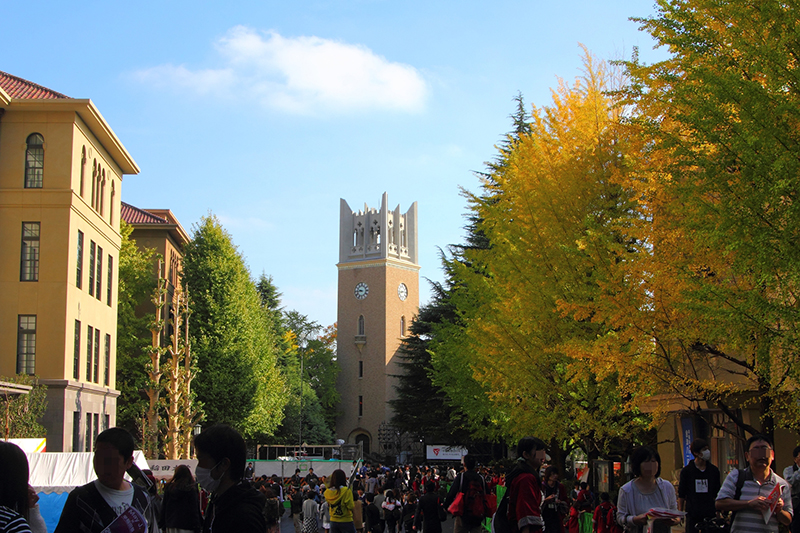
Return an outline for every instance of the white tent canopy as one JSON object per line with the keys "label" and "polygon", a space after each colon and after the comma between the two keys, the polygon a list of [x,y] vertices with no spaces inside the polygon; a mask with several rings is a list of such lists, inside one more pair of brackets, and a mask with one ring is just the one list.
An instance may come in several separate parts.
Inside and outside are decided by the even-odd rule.
{"label": "white tent canopy", "polygon": [[[76,487],[81,486],[97,478],[93,465],[93,452],[54,453],[44,452],[46,453],[27,453],[30,476],[29,483],[37,492],[52,493],[58,493],[69,492]],[[134,462],[142,470],[150,468],[142,451],[134,451]]]}

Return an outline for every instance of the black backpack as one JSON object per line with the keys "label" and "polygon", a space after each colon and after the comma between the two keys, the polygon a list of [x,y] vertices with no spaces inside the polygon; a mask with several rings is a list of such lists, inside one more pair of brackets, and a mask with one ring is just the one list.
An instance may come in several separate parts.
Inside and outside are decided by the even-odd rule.
{"label": "black backpack", "polygon": [[492,519],[491,524],[491,533],[512,533],[512,527],[508,517],[509,491],[507,490],[497,507],[497,510]]}

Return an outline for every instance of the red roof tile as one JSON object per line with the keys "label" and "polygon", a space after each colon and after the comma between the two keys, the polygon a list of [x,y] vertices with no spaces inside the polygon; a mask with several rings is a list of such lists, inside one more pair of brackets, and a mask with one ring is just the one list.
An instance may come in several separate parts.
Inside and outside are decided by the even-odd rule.
{"label": "red roof tile", "polygon": [[69,97],[13,75],[0,71],[0,86],[11,98],[30,99],[69,99]]}
{"label": "red roof tile", "polygon": [[124,202],[121,202],[121,216],[124,221],[129,224],[170,224],[167,220],[142,209],[140,209]]}

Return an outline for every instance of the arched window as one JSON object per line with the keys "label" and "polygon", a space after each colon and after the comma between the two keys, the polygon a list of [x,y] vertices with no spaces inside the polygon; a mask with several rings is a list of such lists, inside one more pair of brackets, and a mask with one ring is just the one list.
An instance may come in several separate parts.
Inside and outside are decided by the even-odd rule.
{"label": "arched window", "polygon": [[99,211],[100,200],[101,196],[101,182],[103,171],[100,164],[97,167],[97,172],[94,179],[95,182],[93,187],[95,192],[92,206],[95,211]]}
{"label": "arched window", "polygon": [[80,196],[83,197],[84,195],[85,174],[87,158],[86,153],[86,147],[83,145],[81,154],[80,173],[80,190],[79,188]]}
{"label": "arched window", "polygon": [[364,454],[370,454],[370,439],[368,435],[362,434],[358,434],[355,439],[356,444],[362,444],[362,450]]}
{"label": "arched window", "polygon": [[404,316],[401,316],[401,322],[400,320],[401,330],[401,336],[405,336],[406,334],[406,320]]}
{"label": "arched window", "polygon": [[100,190],[99,206],[98,211],[102,217],[104,214],[104,200],[105,194],[106,174],[104,169],[102,172],[102,176]]}
{"label": "arched window", "polygon": [[24,188],[42,188],[43,184],[44,143],[43,135],[34,133],[28,136],[26,154]]}
{"label": "arched window", "polygon": [[358,319],[357,335],[362,336],[366,335],[365,334],[365,320],[363,315],[360,315]]}
{"label": "arched window", "polygon": [[96,158],[93,162],[92,182],[91,195],[91,204],[94,209],[96,198],[96,188],[98,169]]}
{"label": "arched window", "polygon": [[114,224],[113,216],[114,212],[115,198],[115,184],[112,179],[111,185],[110,204],[109,220],[110,224]]}

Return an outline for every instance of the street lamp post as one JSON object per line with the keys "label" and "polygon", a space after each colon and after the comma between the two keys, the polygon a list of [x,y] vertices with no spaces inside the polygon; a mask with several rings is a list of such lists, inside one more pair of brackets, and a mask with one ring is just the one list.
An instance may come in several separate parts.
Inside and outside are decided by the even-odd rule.
{"label": "street lamp post", "polygon": [[193,437],[192,442],[192,457],[196,456],[194,445],[194,437],[198,436],[202,431],[202,427],[199,423],[193,427],[192,432]]}

